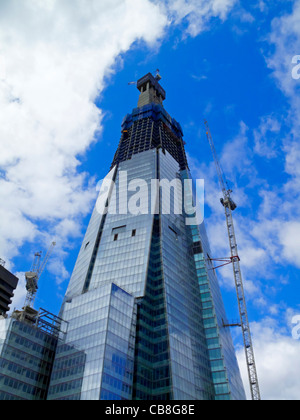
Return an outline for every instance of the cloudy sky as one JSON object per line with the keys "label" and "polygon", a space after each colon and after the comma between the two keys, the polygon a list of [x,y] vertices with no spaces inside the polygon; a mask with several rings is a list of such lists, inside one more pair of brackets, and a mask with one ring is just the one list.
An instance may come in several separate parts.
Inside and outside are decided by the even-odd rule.
{"label": "cloudy sky", "polygon": [[[21,308],[24,300],[24,271],[30,269],[34,251],[46,251],[53,239],[58,243],[42,279],[36,304],[57,313],[75,262],[96,196],[96,184],[108,171],[119,141],[122,118],[137,105],[138,93],[131,82],[159,68],[163,77],[162,84],[167,92],[166,109],[183,127],[191,169],[195,177],[206,179],[206,224],[215,258],[228,256],[229,252],[225,223],[216,173],[203,125],[204,117],[208,120],[226,177],[239,207],[234,214],[245,283],[262,396],[266,399],[300,399],[300,375],[298,330],[293,322],[300,313],[300,210],[299,206],[300,172],[300,0],[102,0],[0,0],[0,255],[7,267],[21,277],[13,306]],[[238,315],[231,267],[218,271],[229,318],[237,319]],[[248,386],[240,332],[232,330],[247,391]]]}

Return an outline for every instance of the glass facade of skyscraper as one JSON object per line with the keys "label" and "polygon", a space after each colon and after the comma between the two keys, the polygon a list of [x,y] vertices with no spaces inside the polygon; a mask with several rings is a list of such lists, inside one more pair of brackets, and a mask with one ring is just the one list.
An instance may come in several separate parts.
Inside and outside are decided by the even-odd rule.
{"label": "glass facade of skyscraper", "polygon": [[111,400],[130,399],[132,394],[135,331],[132,324],[135,319],[135,307],[133,297],[111,282],[93,293],[87,293],[73,299],[71,303],[67,304],[64,313],[65,319],[70,321],[67,338],[68,343],[63,342],[59,344],[53,371],[48,400],[93,400],[106,399]]}
{"label": "glass facade of skyscraper", "polygon": [[[58,346],[51,379],[48,399],[113,400],[195,400],[246,399],[229,329],[224,327],[226,315],[217,278],[209,260],[211,254],[203,220],[189,225],[185,212],[178,212],[182,207],[182,190],[175,187],[191,179],[180,126],[164,109],[165,92],[154,77],[148,74],[137,83],[141,94],[138,107],[123,119],[121,140],[108,175],[103,181],[99,197],[93,213],[61,308],[60,317],[68,323],[68,331]],[[166,201],[163,188],[165,184],[172,186]],[[106,211],[100,211],[101,203],[105,205]],[[193,196],[193,189],[188,195]]]}

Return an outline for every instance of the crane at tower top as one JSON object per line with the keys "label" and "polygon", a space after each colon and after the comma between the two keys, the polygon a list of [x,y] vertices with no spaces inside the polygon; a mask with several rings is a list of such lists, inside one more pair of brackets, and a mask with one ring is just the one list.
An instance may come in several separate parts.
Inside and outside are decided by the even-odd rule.
{"label": "crane at tower top", "polygon": [[[162,78],[161,74],[160,76],[160,71],[158,68],[155,72],[151,73],[155,79],[159,82]],[[136,81],[132,81],[128,83],[129,86],[134,85],[136,86],[138,82]]]}
{"label": "crane at tower top", "polygon": [[233,271],[235,284],[237,295],[241,324],[235,324],[241,326],[243,334],[244,345],[252,400],[261,400],[260,392],[253,346],[247,309],[243,282],[240,264],[240,259],[238,253],[238,249],[234,226],[233,215],[233,211],[236,210],[237,206],[231,197],[232,190],[229,188],[217,154],[209,126],[207,121],[205,121],[206,134],[212,151],[223,196],[220,200],[225,210],[225,214],[231,255],[229,259],[233,266]]}

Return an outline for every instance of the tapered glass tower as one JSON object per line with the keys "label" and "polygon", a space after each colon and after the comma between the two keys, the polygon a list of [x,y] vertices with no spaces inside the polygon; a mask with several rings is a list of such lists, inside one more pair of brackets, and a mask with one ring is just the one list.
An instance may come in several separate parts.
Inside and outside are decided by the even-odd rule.
{"label": "tapered glass tower", "polygon": [[195,194],[186,156],[181,126],[165,111],[163,103],[167,95],[159,82],[160,78],[148,74],[137,82],[140,95],[137,108],[123,119],[121,139],[108,175],[103,181],[98,200],[93,213],[61,308],[60,317],[68,323],[68,331],[57,350],[49,391],[48,399],[115,400],[185,400],[246,399],[230,333],[225,327],[226,316],[217,278],[209,262],[210,249],[203,221],[196,217]]}

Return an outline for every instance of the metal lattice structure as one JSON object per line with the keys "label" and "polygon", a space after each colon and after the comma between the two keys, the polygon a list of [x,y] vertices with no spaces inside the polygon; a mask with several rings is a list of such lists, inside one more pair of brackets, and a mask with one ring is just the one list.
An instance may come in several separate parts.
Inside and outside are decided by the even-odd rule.
{"label": "metal lattice structure", "polygon": [[33,306],[36,295],[38,288],[38,282],[42,273],[43,272],[50,257],[52,253],[53,249],[56,244],[57,243],[53,242],[50,247],[43,261],[41,261],[42,252],[37,252],[34,257],[33,263],[30,271],[25,273],[26,283],[26,287],[27,293],[24,306],[25,307],[33,308]]}
{"label": "metal lattice structure", "polygon": [[209,122],[205,121],[206,132],[209,143],[211,147],[218,174],[219,181],[223,194],[223,198],[221,198],[221,202],[225,210],[226,221],[228,233],[231,255],[229,259],[232,263],[235,283],[237,295],[241,326],[243,334],[245,352],[252,400],[261,400],[259,385],[256,366],[253,346],[247,309],[244,289],[237,244],[234,226],[233,216],[233,212],[237,207],[231,197],[232,190],[229,189],[224,176],[216,151],[208,123]]}

